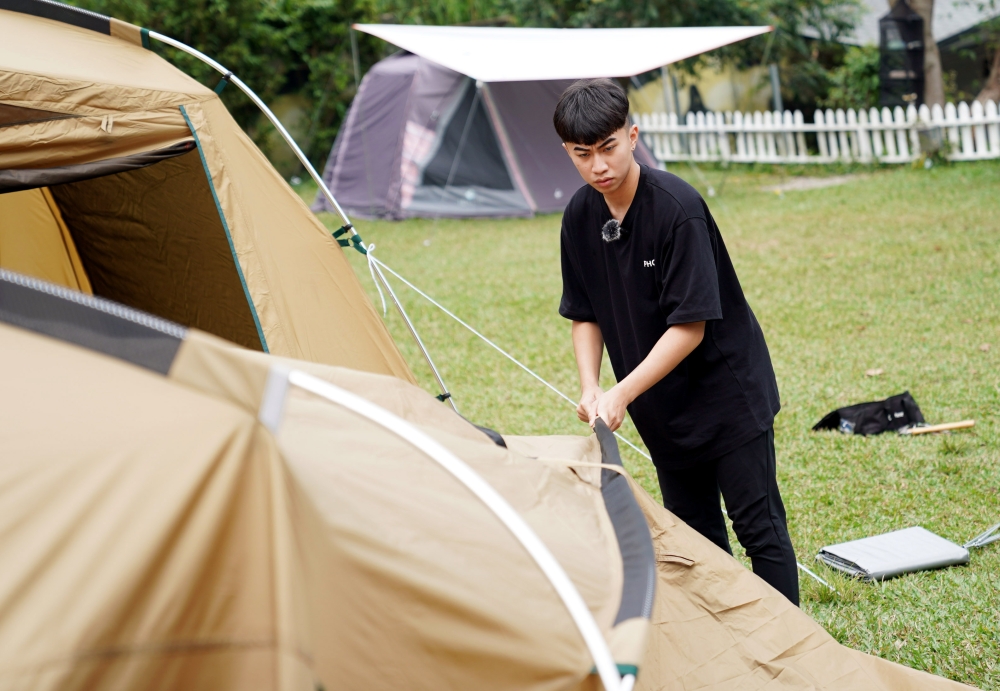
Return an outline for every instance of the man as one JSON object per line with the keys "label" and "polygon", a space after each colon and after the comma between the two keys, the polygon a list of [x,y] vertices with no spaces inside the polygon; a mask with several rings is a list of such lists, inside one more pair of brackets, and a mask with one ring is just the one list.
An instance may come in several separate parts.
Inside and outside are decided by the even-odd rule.
{"label": "man", "polygon": [[[745,298],[718,229],[703,199],[691,186],[672,174],[639,165],[632,155],[638,141],[638,126],[628,126],[629,103],[623,90],[611,80],[585,80],[568,87],[557,106],[553,122],[567,152],[587,184],[575,193],[564,212],[561,235],[563,290],[559,313],[572,321],[572,338],[581,384],[578,416],[593,425],[598,416],[614,431],[628,412],[651,454],[666,507],[721,548],[731,553],[719,499],[720,490],[737,536],[751,560],[754,572],[798,605],[798,575],[776,479],[772,421],[779,409],[777,386],[763,334]],[[600,365],[605,345],[618,383],[605,393],[599,386]]]}

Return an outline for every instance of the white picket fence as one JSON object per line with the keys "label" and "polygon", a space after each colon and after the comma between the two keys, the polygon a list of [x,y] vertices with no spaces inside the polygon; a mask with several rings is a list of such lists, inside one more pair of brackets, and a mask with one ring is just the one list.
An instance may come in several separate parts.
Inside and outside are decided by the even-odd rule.
{"label": "white picket fence", "polygon": [[962,161],[1000,158],[1000,116],[996,102],[987,101],[985,107],[980,102],[939,105],[889,109],[849,110],[816,110],[813,123],[805,123],[801,111],[743,113],[739,112],[687,113],[686,122],[679,123],[676,114],[650,113],[638,116],[641,135],[660,162],[711,161],[782,163],[882,162],[887,163],[905,163],[921,157],[921,142],[948,142],[944,149],[949,160]]}

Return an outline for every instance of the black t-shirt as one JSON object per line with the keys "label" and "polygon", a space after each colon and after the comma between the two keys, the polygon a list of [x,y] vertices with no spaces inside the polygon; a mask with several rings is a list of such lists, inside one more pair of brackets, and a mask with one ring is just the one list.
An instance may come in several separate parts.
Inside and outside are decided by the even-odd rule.
{"label": "black t-shirt", "polygon": [[763,333],[745,298],[717,226],[699,192],[675,175],[642,166],[636,195],[621,225],[621,239],[605,243],[600,229],[612,217],[602,194],[587,185],[576,192],[564,212],[561,235],[563,290],[559,313],[570,320],[596,322],[601,329],[616,378],[621,381],[644,360],[669,325],[706,321],[704,341],[669,374],[634,401],[627,409],[656,465],[668,468],[683,468],[724,455],[769,429],[780,407],[777,386]]}

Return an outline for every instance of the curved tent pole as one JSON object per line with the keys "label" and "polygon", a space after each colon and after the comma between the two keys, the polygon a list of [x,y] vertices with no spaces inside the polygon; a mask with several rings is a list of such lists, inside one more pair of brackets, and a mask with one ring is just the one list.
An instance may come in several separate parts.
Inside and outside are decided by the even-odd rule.
{"label": "curved tent pole", "polygon": [[270,370],[258,416],[261,422],[273,432],[279,428],[288,387],[295,386],[351,411],[391,432],[429,457],[462,484],[494,514],[528,553],[559,596],[582,637],[594,661],[596,670],[606,691],[631,691],[635,681],[635,675],[621,675],[606,641],[596,621],[576,587],[561,565],[538,535],[511,505],[484,478],[465,462],[430,436],[410,423],[364,398],[304,372],[274,365]]}
{"label": "curved tent pole", "polygon": [[[225,81],[234,83],[259,108],[291,148],[293,152],[335,210],[342,222],[343,229],[351,232],[356,247],[363,246],[359,235],[347,215],[310,161],[280,121],[264,102],[238,77],[219,63],[198,50],[172,38],[151,30],[143,30],[148,32],[148,37],[191,55],[219,72]],[[377,275],[391,296],[392,300],[410,332],[414,337],[441,390],[440,399],[448,401],[457,413],[457,408],[432,358],[418,335],[414,326],[381,271],[377,271]],[[367,254],[367,249],[362,252]]]}
{"label": "curved tent pole", "polygon": [[[231,72],[214,60],[193,48],[176,40],[153,31],[149,30],[148,36],[189,54],[204,62],[220,73],[227,81],[231,81],[252,100],[276,128],[291,148],[325,196],[331,202],[344,224],[344,228],[349,229],[359,242],[361,238],[325,183],[291,136],[273,113],[259,97]],[[439,398],[447,400],[457,413],[457,408],[438,370],[406,312],[378,266],[379,262],[373,258],[376,268],[376,274],[389,293],[393,302],[418,345],[434,376],[442,392]],[[835,592],[831,585],[798,563],[799,568]],[[634,448],[636,446],[616,434]]]}
{"label": "curved tent pole", "polygon": [[347,215],[322,180],[322,178],[280,121],[261,99],[244,83],[232,72],[213,59],[193,48],[183,43],[154,31],[149,30],[147,36],[189,54],[208,65],[220,73],[226,81],[234,84],[253,101],[278,131],[291,148],[300,162],[309,173],[343,222],[344,226],[350,230],[353,235],[357,234]]}

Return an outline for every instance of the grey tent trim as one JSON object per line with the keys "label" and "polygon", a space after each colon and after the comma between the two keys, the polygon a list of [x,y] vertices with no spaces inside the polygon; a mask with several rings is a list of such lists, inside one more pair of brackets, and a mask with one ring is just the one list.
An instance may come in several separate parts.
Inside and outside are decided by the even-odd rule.
{"label": "grey tent trim", "polygon": [[[614,623],[616,625],[626,620],[639,617],[649,619],[651,615],[656,586],[656,562],[648,524],[624,476],[612,470],[601,469],[601,489],[606,508],[615,532],[623,564],[623,581],[621,602]],[[603,464],[623,467],[619,449],[614,435],[602,419],[598,419],[594,427],[601,449]]]}
{"label": "grey tent trim", "polygon": [[146,167],[189,152],[196,148],[195,141],[182,141],[167,148],[122,157],[68,166],[37,169],[16,169],[0,170],[0,193],[5,193],[52,186],[97,178]]}
{"label": "grey tent trim", "polygon": [[0,10],[12,11],[61,22],[107,35],[111,35],[111,18],[97,13],[50,0],[0,0]]}
{"label": "grey tent trim", "polygon": [[166,375],[188,330],[177,324],[106,299],[95,297],[0,268],[0,322],[5,323],[90,349]]}

